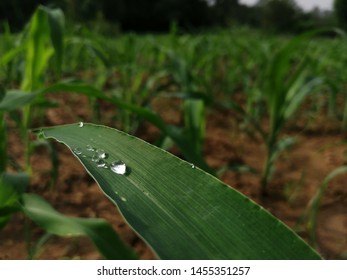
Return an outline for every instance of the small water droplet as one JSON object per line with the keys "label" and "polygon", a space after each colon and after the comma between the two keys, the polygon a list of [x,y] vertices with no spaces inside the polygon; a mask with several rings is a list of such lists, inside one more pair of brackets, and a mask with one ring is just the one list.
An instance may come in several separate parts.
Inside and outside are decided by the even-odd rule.
{"label": "small water droplet", "polygon": [[86,144],[86,150],[91,151],[95,151],[95,150],[92,146],[88,144],[87,146]]}
{"label": "small water droplet", "polygon": [[97,149],[96,152],[99,159],[106,159],[108,158],[108,154],[102,149]]}
{"label": "small water droplet", "polygon": [[121,200],[125,202],[128,200],[124,197],[120,197]]}
{"label": "small water droplet", "polygon": [[113,172],[120,175],[124,175],[126,172],[126,165],[123,161],[119,160],[120,161],[116,161],[111,164],[110,167]]}
{"label": "small water droplet", "polygon": [[195,165],[193,164],[191,164],[191,168],[194,169],[195,169]]}
{"label": "small water droplet", "polygon": [[99,159],[96,161],[97,167],[105,167],[106,164],[104,160],[103,159]]}
{"label": "small water droplet", "polygon": [[100,158],[96,155],[98,154],[94,154],[91,159],[94,163],[95,162]]}
{"label": "small water droplet", "polygon": [[80,128],[84,126],[84,123],[83,122],[79,122],[78,126],[80,127]]}
{"label": "small water droplet", "polygon": [[78,147],[74,149],[74,153],[78,155],[81,155],[82,153],[82,149]]}

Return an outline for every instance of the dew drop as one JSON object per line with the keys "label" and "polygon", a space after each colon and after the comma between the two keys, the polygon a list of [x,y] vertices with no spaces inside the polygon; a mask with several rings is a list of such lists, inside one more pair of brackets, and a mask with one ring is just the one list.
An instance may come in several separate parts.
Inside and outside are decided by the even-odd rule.
{"label": "dew drop", "polygon": [[124,197],[120,197],[121,200],[125,202],[128,200]]}
{"label": "dew drop", "polygon": [[195,169],[195,165],[193,164],[191,164],[191,168],[194,169]]}
{"label": "dew drop", "polygon": [[74,153],[78,155],[81,155],[82,153],[82,149],[78,147],[74,149]]}
{"label": "dew drop", "polygon": [[83,122],[79,122],[78,126],[80,127],[80,128],[84,126],[84,123]]}
{"label": "dew drop", "polygon": [[98,159],[96,162],[97,167],[105,167],[106,164],[104,160],[102,159]]}
{"label": "dew drop", "polygon": [[102,149],[97,149],[99,150],[96,150],[97,155],[99,159],[106,159],[108,158],[108,154]]}
{"label": "dew drop", "polygon": [[95,162],[99,160],[99,156],[98,158],[97,154],[94,154],[91,159],[94,163]]}
{"label": "dew drop", "polygon": [[87,146],[86,144],[86,150],[91,151],[95,151],[95,150],[92,146],[88,144]]}
{"label": "dew drop", "polygon": [[126,172],[126,165],[123,161],[119,160],[114,162],[110,165],[110,169],[115,173],[120,175],[124,175]]}

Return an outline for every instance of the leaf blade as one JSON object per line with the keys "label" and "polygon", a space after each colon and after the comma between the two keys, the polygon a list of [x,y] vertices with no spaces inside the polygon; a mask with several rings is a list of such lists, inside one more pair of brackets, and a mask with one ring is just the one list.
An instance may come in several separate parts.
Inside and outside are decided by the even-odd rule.
{"label": "leaf blade", "polygon": [[[207,173],[178,158],[143,141],[114,129],[85,123],[80,129],[76,124],[42,129],[45,138],[53,138],[65,144],[72,150],[79,148],[83,150],[81,154],[76,155],[80,161],[106,194],[117,206],[129,224],[154,250],[160,258],[167,259],[320,259],[319,255],[292,231],[262,208],[241,194]],[[85,147],[92,144],[97,148],[105,150],[109,154],[108,163],[117,160],[122,160],[128,165],[128,173],[124,176],[114,174],[110,169],[100,168],[91,160],[92,156]]]}
{"label": "leaf blade", "polygon": [[51,233],[62,236],[78,236],[85,235],[91,239],[91,240],[101,253],[108,259],[136,259],[132,251],[120,240],[118,236],[112,228],[107,222],[101,219],[72,217],[66,216],[58,212],[42,198],[34,194],[24,193],[21,199],[21,205],[22,209],[33,221],[46,230]]}

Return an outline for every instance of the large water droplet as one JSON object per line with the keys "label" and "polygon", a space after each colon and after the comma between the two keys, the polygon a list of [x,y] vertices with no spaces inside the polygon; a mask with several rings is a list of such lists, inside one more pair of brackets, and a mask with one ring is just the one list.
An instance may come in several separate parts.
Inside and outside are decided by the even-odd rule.
{"label": "large water droplet", "polygon": [[110,165],[110,169],[115,173],[120,175],[124,175],[126,172],[126,165],[123,161],[119,160],[114,162]]}
{"label": "large water droplet", "polygon": [[82,153],[82,149],[78,147],[77,146],[74,150],[74,153],[78,155],[81,155]]}
{"label": "large water droplet", "polygon": [[79,122],[78,126],[80,127],[80,128],[84,126],[84,123],[83,122]]}

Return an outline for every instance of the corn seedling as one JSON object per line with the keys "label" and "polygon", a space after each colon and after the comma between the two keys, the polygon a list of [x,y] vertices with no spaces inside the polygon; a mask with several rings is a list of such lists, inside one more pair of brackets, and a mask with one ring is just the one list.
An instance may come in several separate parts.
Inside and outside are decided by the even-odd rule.
{"label": "corn seedling", "polygon": [[323,182],[322,183],[317,190],[316,193],[309,203],[309,205],[307,208],[306,215],[308,230],[310,235],[310,239],[314,246],[316,247],[318,246],[317,241],[316,233],[317,229],[317,216],[321,202],[322,199],[331,181],[336,177],[347,172],[347,166],[342,166],[337,168],[327,175]]}
{"label": "corn seedling", "polygon": [[[13,50],[9,50],[0,60],[0,65],[6,65],[15,59],[19,55],[24,55],[25,66],[22,75],[20,90],[5,90],[1,85],[0,90],[0,183],[0,228],[6,225],[13,213],[21,211],[47,231],[51,233],[63,236],[77,236],[86,235],[91,239],[104,257],[112,259],[131,259],[136,258],[135,254],[121,242],[117,234],[107,222],[101,219],[85,219],[68,217],[57,212],[39,196],[26,192],[29,186],[29,176],[30,172],[29,157],[34,146],[41,143],[37,142],[32,143],[28,141],[28,128],[31,124],[32,106],[44,98],[45,90],[45,73],[51,57],[55,53],[56,71],[60,73],[60,68],[63,57],[62,35],[62,13],[58,10],[53,10],[43,7],[39,7],[32,17],[29,25],[23,36],[22,45]],[[9,114],[16,110],[21,110],[23,119],[17,121],[23,134],[26,156],[26,173],[7,173],[8,158],[7,149],[7,132],[5,114]],[[26,232],[28,248],[28,257],[31,258],[39,245],[47,238],[45,237],[34,248],[30,248],[30,233]],[[110,250],[109,243],[115,244],[120,250]],[[19,165],[17,169],[22,169]]]}

